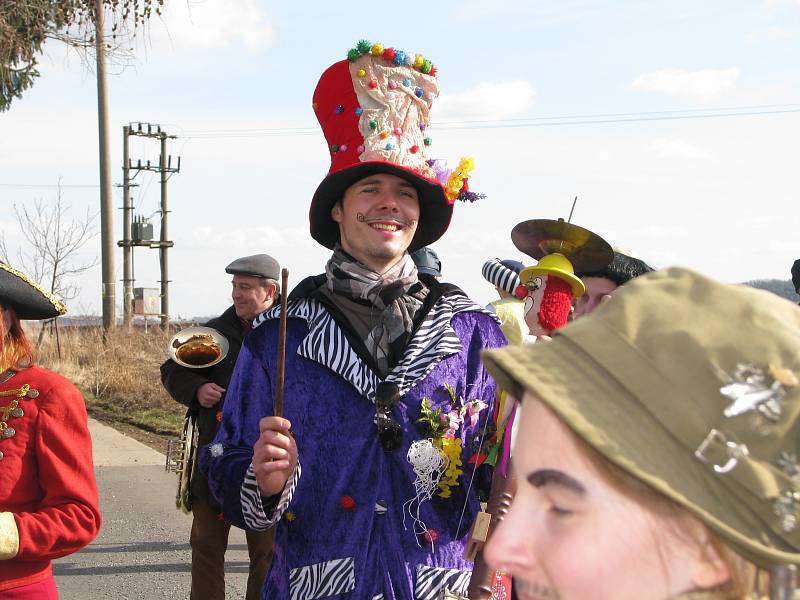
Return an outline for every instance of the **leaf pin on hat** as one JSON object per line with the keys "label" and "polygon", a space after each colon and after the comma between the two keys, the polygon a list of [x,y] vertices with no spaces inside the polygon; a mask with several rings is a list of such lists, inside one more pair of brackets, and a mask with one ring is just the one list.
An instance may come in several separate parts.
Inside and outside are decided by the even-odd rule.
{"label": "leaf pin on hat", "polygon": [[770,365],[766,371],[753,365],[739,363],[731,377],[720,370],[721,375],[726,382],[720,389],[720,393],[733,401],[730,405],[726,407],[723,413],[726,417],[734,417],[756,409],[769,420],[774,422],[779,420],[782,414],[782,403],[786,395],[786,388],[797,384],[797,378],[791,371]]}

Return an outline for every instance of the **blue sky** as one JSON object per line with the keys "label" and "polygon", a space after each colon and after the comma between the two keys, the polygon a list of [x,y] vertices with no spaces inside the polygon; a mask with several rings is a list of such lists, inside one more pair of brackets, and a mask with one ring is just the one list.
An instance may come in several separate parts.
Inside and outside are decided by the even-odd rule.
{"label": "blue sky", "polygon": [[[312,91],[322,71],[362,38],[424,54],[437,64],[442,94],[432,109],[432,156],[456,161],[462,156],[474,156],[477,165],[470,186],[489,195],[479,204],[458,206],[449,233],[434,246],[443,259],[445,278],[462,286],[479,302],[492,300],[492,288],[479,276],[482,263],[492,257],[523,259],[508,239],[513,224],[526,219],[566,217],[573,197],[580,196],[573,220],[660,267],[681,263],[728,282],[768,276],[786,278],[792,261],[800,255],[797,160],[800,114],[800,102],[800,0],[607,2],[511,0],[420,3],[272,2],[249,0],[166,0],[168,14],[135,43],[136,59],[109,78],[113,178],[121,181],[121,125],[131,121],[156,121],[178,136],[169,152],[182,155],[182,171],[170,180],[172,312],[184,316],[217,314],[227,306],[229,283],[223,267],[237,256],[268,251],[290,268],[293,280],[322,270],[328,252],[307,237],[307,213],[311,195],[329,167],[325,145],[310,109]],[[77,55],[50,41],[37,84],[0,117],[0,228],[12,253],[21,243],[11,205],[54,198],[58,177],[67,186],[98,184],[95,79]],[[70,312],[100,312],[100,267],[78,280],[83,291]],[[158,207],[158,183],[145,173],[133,197],[138,214],[151,215]],[[137,286],[158,287],[157,253],[136,250]],[[64,196],[77,215],[99,205],[97,187],[64,187]],[[157,161],[157,143],[133,140],[131,156]],[[601,115],[631,113],[652,119],[613,123]],[[265,135],[263,129],[303,128],[303,135]],[[772,112],[765,115],[717,116],[726,112]],[[86,256],[97,255],[99,238],[86,248]],[[493,121],[493,127],[476,128],[475,120]],[[121,214],[116,211],[116,235],[121,238]],[[701,117],[663,120],[676,115]]]}

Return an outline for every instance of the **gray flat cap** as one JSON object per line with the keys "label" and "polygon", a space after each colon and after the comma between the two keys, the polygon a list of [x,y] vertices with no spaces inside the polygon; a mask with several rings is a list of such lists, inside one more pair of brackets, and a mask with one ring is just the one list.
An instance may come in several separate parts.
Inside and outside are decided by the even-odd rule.
{"label": "gray flat cap", "polygon": [[250,256],[239,258],[230,263],[225,269],[226,273],[261,277],[276,280],[280,280],[280,265],[275,259],[266,254],[258,254]]}

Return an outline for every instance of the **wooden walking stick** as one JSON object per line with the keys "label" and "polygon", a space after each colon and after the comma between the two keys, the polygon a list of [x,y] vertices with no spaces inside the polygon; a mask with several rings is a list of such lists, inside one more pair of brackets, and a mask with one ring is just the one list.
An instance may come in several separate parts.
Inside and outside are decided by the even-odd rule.
{"label": "wooden walking stick", "polygon": [[279,324],[278,353],[276,372],[276,392],[274,406],[274,416],[283,417],[284,395],[284,385],[286,342],[287,309],[288,297],[288,269],[283,268],[281,272],[281,310]]}
{"label": "wooden walking stick", "polygon": [[498,466],[495,469],[486,511],[479,514],[467,545],[465,558],[475,561],[467,595],[467,600],[488,600],[493,598],[493,588],[495,576],[495,571],[486,564],[483,554],[485,544],[501,521],[505,518],[516,491],[516,480],[512,472],[511,458],[509,461],[506,476],[502,475]]}

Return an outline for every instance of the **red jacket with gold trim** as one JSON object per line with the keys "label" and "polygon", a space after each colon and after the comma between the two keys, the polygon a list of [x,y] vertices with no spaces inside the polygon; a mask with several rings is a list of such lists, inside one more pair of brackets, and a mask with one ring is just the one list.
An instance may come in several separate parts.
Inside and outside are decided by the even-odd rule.
{"label": "red jacket with gold trim", "polygon": [[[55,373],[34,365],[21,370],[0,385],[0,393],[28,388],[26,394],[0,395],[0,419],[8,412],[0,439],[0,517],[5,519],[4,527],[0,527],[0,591],[37,582],[51,575],[51,560],[76,552],[93,540],[99,531],[101,520],[98,504],[98,494],[93,469],[91,440],[88,428],[88,419],[83,396],[72,383]],[[16,399],[17,407],[11,411],[7,409]]]}

